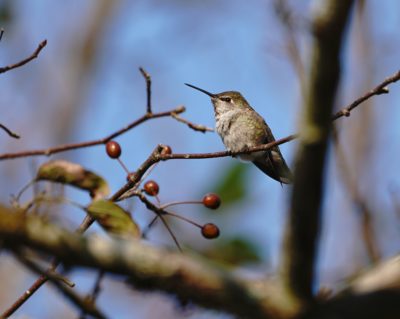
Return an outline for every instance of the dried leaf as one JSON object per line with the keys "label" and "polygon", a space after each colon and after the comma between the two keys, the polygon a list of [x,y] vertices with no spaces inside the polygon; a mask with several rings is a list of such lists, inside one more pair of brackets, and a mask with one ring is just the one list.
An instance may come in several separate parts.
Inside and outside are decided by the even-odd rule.
{"label": "dried leaf", "polygon": [[96,219],[101,226],[110,234],[117,235],[123,237],[136,238],[140,238],[140,232],[139,228],[132,218],[130,214],[115,203],[108,200],[101,199],[93,201],[87,208],[87,211],[92,217]]}
{"label": "dried leaf", "polygon": [[66,184],[85,190],[89,191],[92,198],[97,199],[106,197],[110,191],[107,182],[100,176],[88,170],[84,169],[81,165],[63,160],[53,160],[43,164],[39,169],[35,180],[45,180],[58,183]]}

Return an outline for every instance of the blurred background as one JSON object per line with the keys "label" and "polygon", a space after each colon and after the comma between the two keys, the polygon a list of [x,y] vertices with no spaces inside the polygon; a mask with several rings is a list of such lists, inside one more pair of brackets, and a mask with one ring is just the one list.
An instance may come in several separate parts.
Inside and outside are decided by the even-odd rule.
{"label": "blurred background", "polygon": [[[29,56],[44,38],[49,42],[35,61],[0,76],[0,122],[22,136],[16,141],[0,131],[1,153],[47,148],[56,145],[102,138],[145,114],[146,99],[145,82],[138,69],[140,65],[152,76],[152,103],[154,112],[168,111],[182,104],[188,109],[182,116],[195,123],[214,127],[213,109],[208,97],[183,85],[185,81],[215,93],[228,90],[239,90],[269,124],[277,139],[297,132],[301,116],[302,93],[310,48],[309,22],[316,4],[312,1],[240,1],[236,0],[200,1],[165,0],[111,1],[103,0],[37,1],[0,0],[0,26],[6,31],[0,43],[0,66],[5,66]],[[352,113],[350,118],[339,119],[335,124],[339,139],[329,148],[318,271],[319,284],[332,287],[371,263],[398,252],[400,236],[400,177],[398,173],[400,133],[400,86],[395,84],[390,87],[390,94],[374,97]],[[223,203],[219,210],[209,211],[201,206],[179,206],[175,211],[201,223],[214,222],[221,228],[221,236],[212,242],[203,239],[198,229],[176,220],[168,220],[181,244],[251,276],[273,275],[278,266],[282,235],[291,189],[268,178],[256,168],[231,158],[172,161],[160,163],[148,178],[159,182],[161,202],[201,199],[206,192],[219,192]],[[344,48],[342,78],[337,101],[338,109],[350,103],[399,69],[400,42],[398,38],[400,5],[396,0],[357,1]],[[117,138],[122,147],[122,159],[132,172],[142,163],[158,143],[169,144],[176,153],[198,153],[224,150],[218,134],[196,132],[168,117],[150,121]],[[122,279],[109,276],[105,281],[98,302],[102,310],[112,318],[205,318],[229,318],[229,316],[189,306],[183,309],[171,297],[156,293],[143,293],[127,287]],[[51,156],[76,162],[104,177],[108,182],[113,193],[125,183],[125,174],[118,164],[106,155],[102,145],[58,154]],[[78,312],[49,285],[40,289],[12,318],[69,318],[78,316]],[[43,156],[0,161],[1,203],[5,203],[33,178],[38,167],[49,159]],[[37,278],[4,251],[0,260],[1,289],[0,306],[3,311]],[[81,211],[69,205],[58,205],[45,208],[52,217],[71,230],[85,217]],[[96,274],[86,270],[74,270],[69,277],[77,284],[76,289],[84,295],[92,287]],[[123,202],[144,229],[154,215],[133,199]],[[148,241],[154,245],[174,248],[173,242],[160,223],[150,233]],[[61,186],[57,191],[85,206],[89,201],[87,193]],[[289,166],[293,165],[296,148],[296,141],[280,146]],[[28,202],[33,196],[32,187],[21,199]],[[89,232],[103,232],[99,227],[93,227]]]}

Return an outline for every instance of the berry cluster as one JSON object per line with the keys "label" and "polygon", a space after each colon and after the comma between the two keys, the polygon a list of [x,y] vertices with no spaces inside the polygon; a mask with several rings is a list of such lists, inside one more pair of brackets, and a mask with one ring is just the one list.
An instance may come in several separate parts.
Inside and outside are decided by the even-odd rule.
{"label": "berry cluster", "polygon": [[[156,198],[159,205],[157,207],[157,214],[159,214],[161,210],[162,214],[155,217],[163,217],[161,215],[172,216],[187,222],[201,229],[202,236],[207,239],[213,239],[218,237],[220,233],[219,227],[212,223],[208,223],[201,225],[187,218],[165,210],[168,207],[183,204],[201,204],[210,209],[218,209],[221,204],[220,198],[217,194],[211,193],[206,194],[201,201],[188,201],[172,202],[167,204],[161,205],[158,196],[160,188],[157,182],[153,180],[145,182],[142,190],[145,194]],[[120,159],[121,154],[122,152],[119,143],[112,141],[106,142],[106,153],[110,158],[118,160],[122,167],[127,173],[127,181],[131,180],[136,174],[129,171]],[[160,153],[162,155],[172,154],[172,150],[170,146],[164,146]],[[140,197],[141,191],[137,191],[139,192],[135,194]],[[155,220],[149,225],[149,228]]]}

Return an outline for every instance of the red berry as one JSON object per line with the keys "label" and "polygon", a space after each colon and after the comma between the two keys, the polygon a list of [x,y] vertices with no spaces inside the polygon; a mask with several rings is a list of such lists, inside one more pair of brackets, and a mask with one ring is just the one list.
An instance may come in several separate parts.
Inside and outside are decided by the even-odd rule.
{"label": "red berry", "polygon": [[106,151],[109,157],[115,159],[119,158],[121,154],[121,149],[120,144],[114,141],[110,141],[106,143]]}
{"label": "red berry", "polygon": [[144,190],[148,195],[152,196],[156,196],[159,192],[159,186],[155,181],[149,180],[151,181],[147,181],[144,185]]}
{"label": "red berry", "polygon": [[167,155],[172,154],[172,150],[170,146],[166,145],[164,145],[162,151],[161,150],[161,155]]}
{"label": "red berry", "polygon": [[208,224],[203,225],[201,229],[202,236],[208,239],[214,239],[218,237],[220,233],[219,229],[216,225],[211,223],[206,223]]}
{"label": "red berry", "polygon": [[220,206],[221,202],[220,198],[217,194],[211,193],[209,193],[204,196],[202,201],[204,206],[211,209],[216,209]]}

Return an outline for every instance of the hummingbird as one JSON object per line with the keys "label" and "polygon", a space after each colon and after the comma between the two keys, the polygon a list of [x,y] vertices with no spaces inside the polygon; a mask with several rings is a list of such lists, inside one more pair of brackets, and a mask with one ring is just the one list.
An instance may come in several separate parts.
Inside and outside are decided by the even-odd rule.
{"label": "hummingbird", "polygon": [[[230,91],[214,94],[193,85],[186,83],[184,84],[209,96],[213,105],[214,109],[216,125],[216,130],[227,150],[234,152],[244,151],[252,147],[276,141],[271,130],[262,117],[253,109],[240,92],[234,91]],[[290,184],[292,181],[292,174],[285,161],[277,145],[268,150],[239,155],[239,158],[244,161],[251,161],[253,164],[267,175],[282,184]]]}

